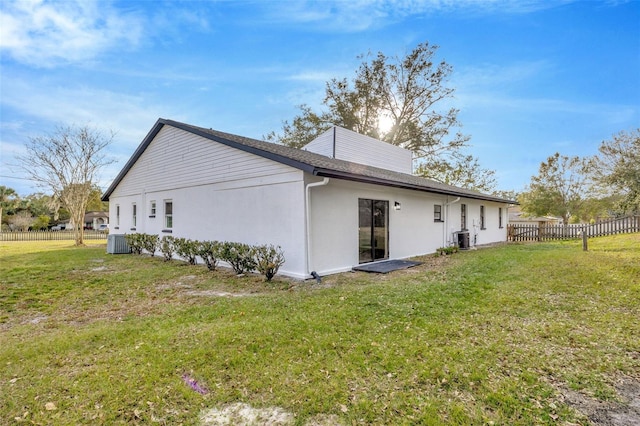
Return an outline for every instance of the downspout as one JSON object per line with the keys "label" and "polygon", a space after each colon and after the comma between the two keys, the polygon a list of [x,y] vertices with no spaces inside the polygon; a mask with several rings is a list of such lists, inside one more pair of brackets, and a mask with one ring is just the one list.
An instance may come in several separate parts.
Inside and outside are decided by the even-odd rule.
{"label": "downspout", "polygon": [[314,187],[323,186],[327,185],[329,182],[329,178],[323,178],[322,182],[316,182],[307,184],[305,188],[305,214],[306,236],[306,267],[307,273],[315,278],[319,281],[319,277],[315,271],[311,271],[311,243],[310,216],[310,189]]}
{"label": "downspout", "polygon": [[461,197],[457,197],[457,198],[450,202],[445,203],[445,220],[443,232],[443,247],[446,247],[448,243],[447,234],[447,228],[449,220],[449,206],[460,201]]}

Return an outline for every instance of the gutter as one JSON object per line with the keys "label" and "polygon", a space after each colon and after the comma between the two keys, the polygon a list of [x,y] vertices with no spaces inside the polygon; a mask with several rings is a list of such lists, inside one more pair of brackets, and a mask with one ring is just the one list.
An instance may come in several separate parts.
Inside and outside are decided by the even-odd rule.
{"label": "gutter", "polygon": [[310,189],[314,187],[324,186],[329,183],[329,178],[324,177],[322,181],[318,182],[310,183],[305,186],[305,216],[306,238],[306,269],[308,274],[312,276],[318,280],[318,276],[316,272],[311,270],[311,252],[312,246],[310,224]]}

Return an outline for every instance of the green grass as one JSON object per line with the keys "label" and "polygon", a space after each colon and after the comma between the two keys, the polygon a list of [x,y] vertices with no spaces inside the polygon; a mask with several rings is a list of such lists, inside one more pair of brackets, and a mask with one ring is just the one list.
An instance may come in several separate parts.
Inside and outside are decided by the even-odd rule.
{"label": "green grass", "polygon": [[[104,246],[73,248],[69,242],[0,243],[0,422],[47,424],[197,424],[201,410],[241,401],[256,407],[279,406],[294,414],[299,425],[319,413],[335,415],[345,424],[550,424],[584,421],[581,415],[563,403],[562,389],[571,389],[604,401],[616,399],[613,382],[622,375],[640,377],[640,234],[589,240],[589,252],[582,252],[580,242],[509,245],[435,258],[426,256],[424,266],[386,275],[348,273],[324,278],[322,286],[278,278],[267,284],[258,276],[236,277],[226,270],[209,273],[205,267],[130,255],[106,255]],[[206,396],[193,391],[181,378],[186,374],[208,388]],[[217,297],[212,292],[239,292],[246,297]]]}

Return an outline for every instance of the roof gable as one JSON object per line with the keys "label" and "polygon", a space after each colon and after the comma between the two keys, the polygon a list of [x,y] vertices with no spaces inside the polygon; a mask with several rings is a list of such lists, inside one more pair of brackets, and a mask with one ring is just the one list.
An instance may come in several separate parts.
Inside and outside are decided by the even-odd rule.
{"label": "roof gable", "polygon": [[111,194],[147,148],[162,128],[166,125],[177,128],[215,142],[278,162],[317,176],[341,179],[367,183],[476,199],[508,203],[512,201],[442,183],[408,174],[333,158],[307,151],[218,131],[160,118],[151,129],[102,197],[102,201],[108,201]]}

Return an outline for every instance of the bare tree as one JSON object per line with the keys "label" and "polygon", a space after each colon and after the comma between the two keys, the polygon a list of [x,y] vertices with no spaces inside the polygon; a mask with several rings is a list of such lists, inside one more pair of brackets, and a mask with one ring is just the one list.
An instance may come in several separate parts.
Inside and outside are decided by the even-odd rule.
{"label": "bare tree", "polygon": [[31,214],[27,211],[21,211],[13,215],[8,218],[8,221],[12,227],[16,231],[27,231],[32,226],[35,221]]}
{"label": "bare tree", "polygon": [[104,154],[105,148],[112,142],[114,135],[113,131],[107,137],[99,130],[86,125],[81,127],[69,126],[59,126],[52,134],[31,138],[26,145],[26,153],[18,158],[23,169],[37,185],[50,191],[53,195],[70,213],[70,219],[73,226],[76,245],[83,245],[84,233],[83,229],[84,215],[100,170],[113,162]]}

